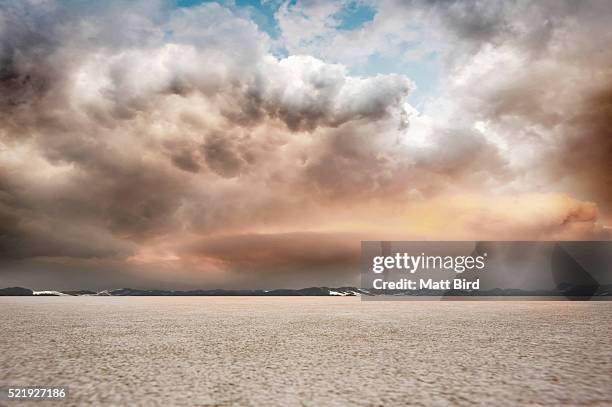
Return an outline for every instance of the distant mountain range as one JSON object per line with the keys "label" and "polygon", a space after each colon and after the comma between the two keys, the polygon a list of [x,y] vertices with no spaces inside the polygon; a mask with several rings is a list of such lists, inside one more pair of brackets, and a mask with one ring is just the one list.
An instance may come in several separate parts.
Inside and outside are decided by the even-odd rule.
{"label": "distant mountain range", "polygon": [[145,290],[128,288],[124,288],[105,290],[98,292],[87,290],[51,291],[36,291],[26,288],[18,287],[0,288],[0,296],[30,296],[34,295],[43,296],[345,296],[372,295],[365,290],[353,287],[342,287],[338,288],[320,287],[314,287],[299,289],[252,290],[227,290],[223,289],[195,290],[182,291],[178,290]]}
{"label": "distant mountain range", "polygon": [[179,290],[147,290],[127,288],[104,290],[99,292],[87,290],[47,291],[37,291],[20,287],[0,288],[0,296],[358,296],[362,295],[373,296],[383,295],[400,296],[417,296],[421,297],[434,296],[470,296],[511,297],[544,297],[551,296],[578,297],[605,297],[612,296],[612,284],[602,285],[595,290],[590,290],[588,295],[580,294],[586,291],[580,286],[574,286],[562,283],[557,290],[536,290],[504,289],[498,288],[487,290],[472,291],[458,290],[432,290],[398,291],[366,290],[354,287],[331,288],[327,287],[313,287],[298,289],[250,290],[228,290],[224,289],[192,290],[183,291]]}

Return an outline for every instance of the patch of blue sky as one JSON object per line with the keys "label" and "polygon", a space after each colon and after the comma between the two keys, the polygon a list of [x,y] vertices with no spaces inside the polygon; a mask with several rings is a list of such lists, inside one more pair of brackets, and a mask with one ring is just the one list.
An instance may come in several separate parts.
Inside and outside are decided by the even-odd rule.
{"label": "patch of blue sky", "polygon": [[402,58],[402,55],[392,56],[377,53],[370,56],[366,64],[362,67],[351,69],[352,74],[367,76],[373,76],[377,74],[403,74],[410,78],[416,85],[416,89],[412,91],[408,98],[409,102],[414,106],[419,107],[429,99],[435,96],[438,91],[439,81],[441,73],[441,64],[436,53],[431,52],[419,58]]}
{"label": "patch of blue sky", "polygon": [[361,27],[365,24],[373,20],[376,14],[376,9],[370,5],[359,1],[355,1],[349,3],[333,16],[339,21],[338,27],[337,25],[335,29],[348,31],[357,29]]}

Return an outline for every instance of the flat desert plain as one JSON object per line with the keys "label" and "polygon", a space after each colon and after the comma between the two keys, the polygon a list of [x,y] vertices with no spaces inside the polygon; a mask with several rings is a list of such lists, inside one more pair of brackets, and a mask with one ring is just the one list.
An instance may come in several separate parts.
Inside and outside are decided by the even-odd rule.
{"label": "flat desert plain", "polygon": [[358,298],[339,297],[5,297],[0,299],[0,385],[69,385],[67,401],[1,402],[7,405],[41,405],[280,406],[454,406],[471,405],[504,406],[529,405],[612,406],[612,302],[476,301],[417,302],[407,301],[362,301]]}

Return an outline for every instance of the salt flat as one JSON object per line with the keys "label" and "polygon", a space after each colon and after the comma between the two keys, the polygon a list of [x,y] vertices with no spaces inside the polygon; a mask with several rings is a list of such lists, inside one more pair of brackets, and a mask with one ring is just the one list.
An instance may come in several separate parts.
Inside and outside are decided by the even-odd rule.
{"label": "salt flat", "polygon": [[321,406],[330,405],[388,406],[507,405],[612,405],[612,302],[363,302],[356,298],[310,297],[5,297],[0,299],[0,385],[69,385],[71,394],[68,402],[33,402],[29,405],[76,405]]}

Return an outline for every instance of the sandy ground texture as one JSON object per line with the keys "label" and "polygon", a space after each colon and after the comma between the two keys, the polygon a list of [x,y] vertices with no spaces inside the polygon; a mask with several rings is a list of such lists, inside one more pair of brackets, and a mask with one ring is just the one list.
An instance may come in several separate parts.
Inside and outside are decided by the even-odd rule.
{"label": "sandy ground texture", "polygon": [[62,402],[0,402],[5,405],[58,405],[313,406],[416,406],[485,405],[489,406],[544,405],[612,405],[612,302],[363,302],[356,298],[140,297],[0,297],[0,385],[69,385],[70,399]]}

